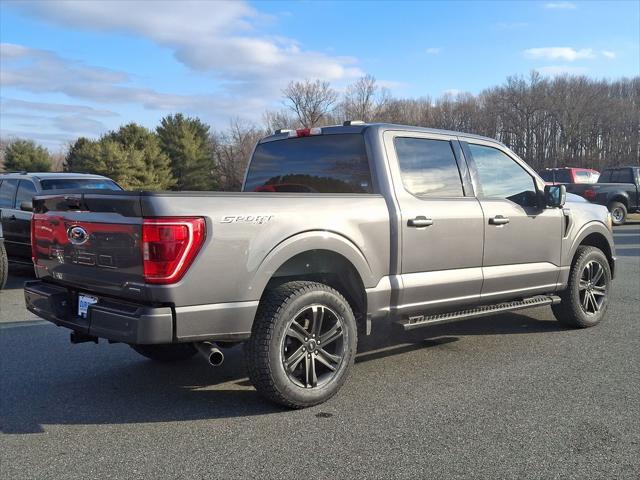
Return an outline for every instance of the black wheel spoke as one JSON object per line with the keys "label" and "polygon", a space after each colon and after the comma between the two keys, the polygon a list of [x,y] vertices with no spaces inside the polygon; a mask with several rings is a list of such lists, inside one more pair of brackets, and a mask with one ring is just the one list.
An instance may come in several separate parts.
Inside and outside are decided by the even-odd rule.
{"label": "black wheel spoke", "polygon": [[599,264],[595,264],[595,271],[594,276],[592,280],[593,284],[596,285],[599,283],[602,278],[604,274],[604,270]]}
{"label": "black wheel spoke", "polygon": [[310,332],[312,336],[319,337],[321,332],[324,314],[325,310],[324,307],[318,305],[312,307],[312,322]]}
{"label": "black wheel spoke", "polygon": [[322,348],[329,344],[336,340],[342,336],[342,329],[340,324],[336,324],[327,332],[321,337],[321,342]]}
{"label": "black wheel spoke", "polygon": [[305,386],[308,388],[312,388],[317,386],[317,376],[315,366],[315,359],[313,355],[307,354],[305,357]]}
{"label": "black wheel spoke", "polygon": [[335,371],[340,360],[340,356],[333,355],[323,350],[318,350],[316,359],[323,364],[332,371]]}
{"label": "black wheel spoke", "polygon": [[302,343],[306,341],[309,335],[307,331],[298,323],[294,320],[287,331],[287,335],[295,338]]}
{"label": "black wheel spoke", "polygon": [[586,290],[584,293],[584,296],[582,300],[582,307],[585,312],[588,312],[589,294],[588,290],[587,292]]}
{"label": "black wheel spoke", "polygon": [[304,357],[305,353],[305,348],[301,345],[297,350],[288,357],[285,362],[285,367],[288,372],[292,372],[297,367],[300,362]]}
{"label": "black wheel spoke", "polygon": [[598,312],[600,308],[600,306],[592,291],[590,294],[592,303],[594,308],[594,313]]}

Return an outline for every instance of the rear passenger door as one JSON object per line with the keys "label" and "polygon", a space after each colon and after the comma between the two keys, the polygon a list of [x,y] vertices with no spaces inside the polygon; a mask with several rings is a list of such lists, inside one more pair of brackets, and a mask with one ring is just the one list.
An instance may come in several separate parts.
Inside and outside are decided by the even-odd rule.
{"label": "rear passenger door", "polygon": [[3,179],[0,184],[0,221],[1,219],[5,246],[9,256],[12,257],[17,254],[17,231],[16,218],[14,206],[18,183],[18,179]]}
{"label": "rear passenger door", "polygon": [[505,149],[491,143],[473,140],[462,144],[474,177],[474,182],[484,214],[484,242],[482,299],[488,301],[521,297],[555,290],[560,269],[562,229],[562,210],[557,208],[548,209],[540,205],[537,183],[532,173]]}
{"label": "rear passenger door", "polygon": [[31,202],[36,193],[36,188],[32,180],[25,179],[21,179],[18,184],[13,213],[14,221],[13,229],[15,237],[15,255],[26,261],[31,261],[31,250],[30,227],[32,215],[31,211],[24,210],[20,209],[23,202]]}
{"label": "rear passenger door", "polygon": [[385,146],[400,215],[399,247],[400,273],[398,280],[398,296],[395,302],[398,315],[453,309],[458,306],[476,301],[480,296],[482,281],[483,217],[479,203],[474,196],[467,168],[457,138],[449,135],[387,131],[384,138]]}

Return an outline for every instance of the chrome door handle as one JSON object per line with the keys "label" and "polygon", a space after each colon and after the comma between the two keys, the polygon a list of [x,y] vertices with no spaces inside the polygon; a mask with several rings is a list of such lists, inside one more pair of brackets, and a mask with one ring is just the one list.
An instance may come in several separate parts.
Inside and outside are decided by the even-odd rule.
{"label": "chrome door handle", "polygon": [[501,215],[497,215],[494,217],[489,219],[489,223],[493,225],[504,225],[509,223],[509,218],[504,217]]}
{"label": "chrome door handle", "polygon": [[408,220],[407,224],[410,228],[411,227],[421,228],[433,225],[433,220],[428,218],[424,216],[418,216],[416,217]]}

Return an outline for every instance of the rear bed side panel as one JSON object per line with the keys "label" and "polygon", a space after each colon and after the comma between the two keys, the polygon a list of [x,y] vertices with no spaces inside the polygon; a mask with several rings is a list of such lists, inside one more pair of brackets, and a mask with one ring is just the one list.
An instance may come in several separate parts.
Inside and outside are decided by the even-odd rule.
{"label": "rear bed side panel", "polygon": [[160,216],[201,215],[207,219],[207,239],[198,256],[182,280],[170,286],[146,286],[154,300],[184,306],[233,302],[253,302],[260,299],[267,281],[280,265],[297,253],[318,249],[325,249],[342,254],[356,267],[366,288],[375,287],[383,276],[389,275],[389,217],[385,199],[380,195],[251,193],[189,194],[151,194],[142,198],[142,211],[144,216]]}

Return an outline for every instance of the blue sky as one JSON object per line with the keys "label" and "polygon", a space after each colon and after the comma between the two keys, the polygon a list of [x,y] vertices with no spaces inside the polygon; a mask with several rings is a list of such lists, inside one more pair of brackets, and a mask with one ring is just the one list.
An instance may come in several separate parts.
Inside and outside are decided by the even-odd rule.
{"label": "blue sky", "polygon": [[179,111],[198,116],[216,128],[225,128],[231,119],[260,122],[265,109],[280,108],[280,91],[291,80],[321,77],[341,89],[365,73],[371,73],[396,96],[438,96],[448,92],[477,92],[503,82],[508,75],[525,74],[535,69],[550,76],[566,73],[611,79],[640,75],[640,1],[615,2],[545,0],[537,2],[426,2],[324,2],[122,1],[1,1],[0,6],[0,98],[0,136],[32,138],[56,152],[79,135],[95,137],[126,122],[136,121],[152,129],[165,114]]}

